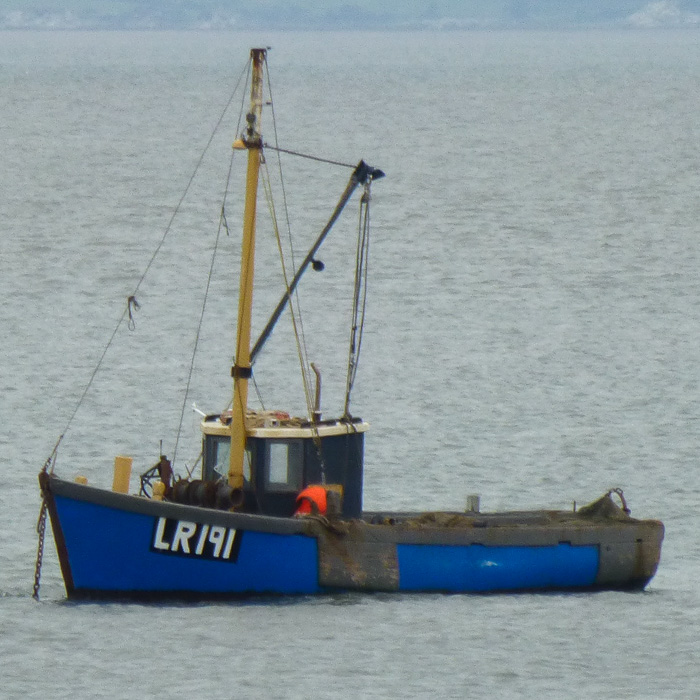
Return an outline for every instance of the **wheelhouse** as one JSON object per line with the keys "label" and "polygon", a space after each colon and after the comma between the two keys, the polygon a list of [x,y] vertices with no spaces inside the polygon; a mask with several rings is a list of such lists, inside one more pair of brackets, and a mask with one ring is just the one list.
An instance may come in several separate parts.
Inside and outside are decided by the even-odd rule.
{"label": "wheelhouse", "polygon": [[[286,517],[294,513],[298,493],[310,484],[324,484],[339,494],[341,512],[344,517],[359,517],[362,511],[364,434],[370,426],[360,419],[341,419],[312,422],[275,412],[256,413],[248,412],[246,450],[244,465],[244,502],[241,511]],[[203,442],[202,480],[209,481],[227,479],[230,450],[230,416],[224,414],[205,417],[202,422]]]}

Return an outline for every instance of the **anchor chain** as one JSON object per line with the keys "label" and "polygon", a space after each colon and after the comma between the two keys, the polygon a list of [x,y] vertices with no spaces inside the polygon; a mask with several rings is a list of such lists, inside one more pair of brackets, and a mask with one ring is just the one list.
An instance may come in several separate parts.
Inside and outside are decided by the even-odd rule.
{"label": "anchor chain", "polygon": [[58,447],[63,437],[61,436],[48,459],[46,461],[39,475],[39,483],[41,492],[42,500],[36,528],[39,537],[38,541],[33,590],[33,598],[38,601],[39,597],[41,571],[43,560],[46,524],[47,507],[47,482],[49,478],[49,474],[53,472],[54,461]]}
{"label": "anchor chain", "polygon": [[33,598],[38,601],[39,599],[40,580],[43,557],[44,544],[46,524],[47,505],[45,497],[42,500],[41,507],[37,524],[37,532],[39,536],[37,555],[35,570],[33,592]]}

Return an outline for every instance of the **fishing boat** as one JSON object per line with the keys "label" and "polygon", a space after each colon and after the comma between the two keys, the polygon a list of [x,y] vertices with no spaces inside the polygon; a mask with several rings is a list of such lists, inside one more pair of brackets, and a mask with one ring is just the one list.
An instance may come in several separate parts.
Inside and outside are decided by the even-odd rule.
{"label": "fishing boat", "polygon": [[[316,398],[309,401],[309,414],[299,418],[283,410],[252,410],[247,399],[255,358],[290,302],[307,267],[318,265],[317,251],[347,202],[359,189],[361,209],[369,206],[371,185],[385,174],[362,160],[355,168],[329,222],[290,281],[286,281],[279,303],[257,342],[252,344],[251,326],[259,172],[269,146],[262,136],[267,49],[250,51],[250,106],[233,148],[247,152],[237,325],[230,409],[201,416],[202,448],[200,478],[174,477],[174,466],[165,455],[157,455],[154,466],[142,473],[140,492],[130,492],[131,458],[116,456],[111,489],[90,485],[85,478],[63,479],[55,474],[56,448],[39,474],[42,503],[39,522],[40,539],[34,590],[37,597],[47,515],[51,525],[68,598],[209,599],[256,595],[305,595],[344,592],[430,592],[475,593],[546,591],[642,590],[656,573],[665,529],[660,521],[633,519],[621,490],[613,488],[587,506],[565,510],[481,512],[478,497],[470,497],[463,512],[368,512],[363,509],[364,441],[370,424],[345,410],[338,418],[324,418],[319,409],[320,376],[316,374]],[[353,329],[359,328],[363,305],[363,245],[358,246]],[[359,339],[353,336],[350,347],[356,349]],[[112,457],[104,456],[111,469]]]}

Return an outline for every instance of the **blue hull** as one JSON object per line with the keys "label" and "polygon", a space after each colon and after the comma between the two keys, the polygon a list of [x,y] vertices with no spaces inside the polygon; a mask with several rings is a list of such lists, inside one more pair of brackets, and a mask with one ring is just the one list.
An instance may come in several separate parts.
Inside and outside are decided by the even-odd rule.
{"label": "blue hull", "polygon": [[463,546],[398,545],[398,553],[401,591],[488,592],[492,591],[574,589],[587,588],[594,585],[598,571],[599,555],[597,546],[572,546],[566,542],[555,545],[534,547],[514,546],[489,547],[477,544]]}
{"label": "blue hull", "polygon": [[305,595],[351,590],[401,592],[470,592],[578,590],[643,588],[656,569],[664,527],[655,521],[571,524],[571,515],[544,524],[529,514],[514,528],[512,514],[484,516],[493,520],[462,528],[399,526],[360,520],[332,523],[315,518],[282,518],[227,512],[121,495],[51,478],[45,491],[68,597],[208,598],[262,594]]}
{"label": "blue hull", "polygon": [[159,518],[106,507],[86,502],[56,497],[56,509],[62,528],[74,590],[94,592],[152,592],[208,594],[318,594],[318,560],[315,540],[303,535],[272,534],[252,531],[235,531],[237,553],[235,557],[223,558],[223,550],[218,557],[197,555],[195,541],[187,553],[181,545],[176,552],[154,548]]}

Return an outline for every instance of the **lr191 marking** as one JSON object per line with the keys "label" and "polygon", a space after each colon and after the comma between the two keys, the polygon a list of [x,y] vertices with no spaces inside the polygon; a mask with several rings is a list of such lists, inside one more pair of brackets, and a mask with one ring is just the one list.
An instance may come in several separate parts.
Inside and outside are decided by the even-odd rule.
{"label": "lr191 marking", "polygon": [[229,528],[181,520],[177,520],[160,517],[156,520],[151,547],[151,551],[189,557],[220,561],[236,562],[241,534],[234,528]]}

